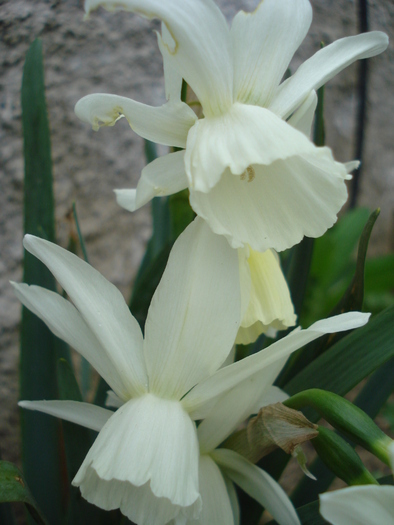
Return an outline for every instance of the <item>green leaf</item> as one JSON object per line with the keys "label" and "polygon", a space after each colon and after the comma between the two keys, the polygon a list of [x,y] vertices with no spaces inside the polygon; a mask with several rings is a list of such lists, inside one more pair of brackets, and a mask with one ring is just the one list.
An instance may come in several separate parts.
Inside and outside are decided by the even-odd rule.
{"label": "green leaf", "polygon": [[339,394],[344,395],[366,377],[394,356],[394,307],[391,307],[375,317],[363,327],[354,331],[330,348],[293,378],[284,388],[289,395],[311,388],[319,388]]}
{"label": "green leaf", "polygon": [[34,522],[40,525],[48,525],[48,523],[43,515],[30,491],[28,486],[22,474],[16,466],[9,462],[5,461],[0,461],[0,503],[9,502],[20,502],[24,503]]}
{"label": "green leaf", "polygon": [[[366,412],[368,416],[374,419],[383,405],[390,395],[393,390],[394,364],[394,357],[378,369],[369,379],[353,403]],[[318,498],[318,494],[326,491],[334,480],[335,476],[322,462],[318,457],[310,466],[310,470],[318,480],[314,481],[304,477],[293,492],[291,498],[296,507],[306,504]]]}
{"label": "green leaf", "polygon": [[[24,232],[40,236],[50,241],[55,242],[55,229],[50,142],[50,138],[45,99],[41,40],[35,40],[27,53],[23,74],[21,98],[25,164],[24,199]],[[61,523],[62,488],[59,452],[59,426],[56,420],[38,412],[28,411],[21,411],[22,451],[23,469],[28,483],[36,500],[51,523]],[[42,399],[53,399],[57,397],[56,373],[56,345],[55,338],[46,326],[27,309],[23,307],[21,329],[20,389],[20,398],[29,400]],[[29,253],[25,252],[23,281],[27,283],[39,285],[51,290],[55,290],[55,280],[45,266]]]}
{"label": "green leaf", "polygon": [[[359,243],[355,272],[353,278],[340,300],[330,313],[328,317],[351,311],[358,311],[362,310],[364,294],[364,270],[368,245],[372,230],[380,211],[376,210],[370,216],[362,232]],[[285,370],[278,379],[278,385],[281,386],[292,379],[299,372],[336,342],[346,336],[346,332],[342,332],[337,334],[330,334],[316,340],[297,352],[291,357]]]}

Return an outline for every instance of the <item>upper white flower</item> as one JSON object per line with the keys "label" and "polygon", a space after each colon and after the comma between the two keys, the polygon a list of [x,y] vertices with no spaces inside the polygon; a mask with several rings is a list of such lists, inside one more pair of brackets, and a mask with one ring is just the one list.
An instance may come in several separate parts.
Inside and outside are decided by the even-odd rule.
{"label": "upper white flower", "polygon": [[[101,5],[108,10],[129,10],[149,18],[162,19],[162,36],[158,35],[159,45],[163,56],[168,103],[160,107],[150,107],[124,97],[100,94],[86,96],[76,104],[76,115],[97,129],[102,125],[112,125],[124,115],[134,130],[143,137],[158,143],[186,149],[160,158],[146,167],[136,190],[120,190],[117,202],[132,211],[156,195],[166,195],[188,187],[190,191],[190,202],[196,213],[207,220],[214,232],[225,235],[234,248],[250,245],[256,252],[272,248],[281,251],[299,242],[303,236],[319,237],[336,221],[336,215],[348,197],[344,180],[348,178],[346,165],[335,162],[329,148],[316,148],[308,137],[315,102],[315,90],[357,59],[371,57],[383,51],[389,45],[385,33],[374,32],[341,39],[319,51],[298,68],[293,76],[281,83],[292,56],[305,37],[311,22],[312,12],[309,0],[263,0],[253,13],[238,12],[230,28],[213,0],[85,0],[87,14]],[[204,118],[198,119],[191,109],[179,99],[182,77],[191,86],[202,106]]]}
{"label": "upper white flower", "polygon": [[[87,500],[105,509],[118,508],[133,521],[141,525],[163,525],[175,518],[179,522],[197,518],[201,510],[198,473],[199,447],[194,420],[206,418],[223,395],[241,383],[261,374],[258,388],[271,385],[289,355],[302,346],[326,333],[348,330],[366,324],[369,315],[354,312],[317,322],[306,330],[296,330],[270,347],[238,362],[219,369],[229,354],[238,330],[242,313],[238,253],[230,248],[225,238],[213,234],[202,219],[196,219],[179,238],[171,252],[168,264],[150,305],[145,327],[145,338],[118,290],[88,264],[69,252],[47,241],[31,236],[25,236],[24,246],[47,266],[67,293],[73,304],[55,293],[36,286],[14,284],[15,291],[22,303],[44,321],[50,329],[87,359],[111,387],[110,403],[120,408],[115,412],[85,403],[69,401],[24,401],[19,404],[24,408],[38,410],[69,420],[100,432],[73,481]],[[234,430],[234,419],[221,424],[220,432]],[[212,448],[218,444],[217,437],[211,436]],[[249,398],[238,398],[238,403],[249,403]]]}

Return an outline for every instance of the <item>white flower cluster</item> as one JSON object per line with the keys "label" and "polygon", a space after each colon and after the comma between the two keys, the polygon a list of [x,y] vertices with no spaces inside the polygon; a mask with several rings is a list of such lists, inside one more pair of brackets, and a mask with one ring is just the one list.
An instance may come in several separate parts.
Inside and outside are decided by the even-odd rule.
{"label": "white flower cluster", "polygon": [[[137,525],[193,524],[208,525],[238,525],[239,511],[234,482],[267,509],[281,525],[301,523],[288,497],[274,479],[234,451],[218,447],[241,423],[261,407],[287,397],[272,384],[291,353],[321,335],[355,328],[366,323],[369,315],[355,312],[317,322],[306,330],[298,329],[265,349],[233,364],[231,354],[234,342],[254,342],[261,333],[294,326],[297,320],[276,252],[292,247],[305,236],[318,237],[331,227],[347,197],[345,182],[356,163],[342,164],[335,161],[329,148],[314,146],[309,137],[317,99],[315,90],[355,60],[376,55],[387,47],[387,37],[379,31],[342,39],[320,50],[285,81],[281,81],[293,55],[309,30],[313,11],[308,0],[263,0],[253,13],[238,12],[230,28],[213,0],[86,0],[86,14],[101,6],[108,10],[126,10],[163,21],[158,43],[163,57],[167,103],[156,108],[116,95],[99,94],[86,96],[76,104],[76,115],[97,129],[125,117],[136,134],[155,142],[182,149],[154,160],[143,171],[136,190],[115,190],[119,204],[132,212],[158,195],[167,195],[189,188],[191,205],[198,217],[175,242],[165,272],[150,304],[144,336],[118,290],[90,266],[64,249],[39,238],[26,235],[23,246],[49,268],[71,300],[36,286],[13,284],[18,298],[56,334],[86,358],[110,386],[106,408],[75,401],[22,401],[20,406],[54,415],[100,432],[73,481],[87,500],[106,510],[118,508]],[[200,119],[180,97],[182,78],[193,89],[203,110]]]}

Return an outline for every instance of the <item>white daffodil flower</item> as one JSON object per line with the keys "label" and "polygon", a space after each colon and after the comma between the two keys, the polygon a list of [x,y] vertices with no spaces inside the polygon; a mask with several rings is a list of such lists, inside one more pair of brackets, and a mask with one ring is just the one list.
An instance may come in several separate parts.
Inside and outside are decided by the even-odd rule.
{"label": "white daffodil flower", "polygon": [[[101,6],[108,10],[127,10],[149,18],[160,18],[163,23],[162,35],[157,37],[163,57],[168,102],[160,107],[151,107],[124,97],[106,94],[89,95],[79,101],[75,109],[77,116],[97,129],[103,125],[112,125],[124,115],[136,133],[154,142],[185,149],[157,159],[144,169],[137,190],[118,190],[118,203],[130,210],[137,209],[155,195],[167,195],[189,187],[191,204],[196,213],[206,220],[215,233],[225,235],[234,249],[249,245],[254,250],[262,252],[269,248],[281,251],[299,242],[304,236],[319,237],[336,221],[336,215],[348,197],[345,182],[348,177],[348,166],[334,161],[330,148],[317,148],[305,134],[305,124],[313,107],[314,91],[354,61],[379,54],[388,46],[388,37],[382,32],[373,32],[341,39],[320,50],[299,67],[295,74],[285,81],[281,81],[292,57],[307,33],[312,19],[312,10],[308,0],[263,0],[253,13],[238,12],[229,29],[225,18],[212,0],[85,0],[85,11],[89,13]],[[179,101],[180,85],[182,77],[191,86],[201,104],[204,118],[198,119],[189,106]]]}
{"label": "white daffodil flower", "polygon": [[[394,525],[394,486],[361,485],[363,486],[354,486],[331,492],[324,493],[319,496],[320,502],[320,512],[325,519],[333,525],[374,525],[379,524],[390,525]],[[394,441],[389,447],[389,453],[392,470],[394,474]]]}
{"label": "white daffodil flower", "polygon": [[[111,387],[110,403],[119,409],[115,412],[85,403],[70,401],[21,401],[21,407],[54,415],[98,431],[98,436],[73,481],[88,501],[108,510],[118,508],[133,521],[140,525],[163,525],[174,519],[180,523],[197,518],[201,510],[198,476],[199,448],[194,419],[205,419],[226,392],[260,373],[266,385],[270,386],[289,355],[302,346],[324,334],[352,329],[365,324],[370,315],[354,312],[317,322],[306,330],[296,330],[271,346],[243,360],[219,369],[231,351],[242,315],[238,253],[230,249],[226,240],[215,235],[201,219],[196,219],[178,239],[170,255],[168,264],[150,305],[143,338],[139,327],[118,290],[88,264],[69,252],[47,241],[31,236],[25,236],[24,247],[47,266],[67,293],[73,304],[55,293],[36,286],[14,284],[15,292],[22,303],[46,323],[53,333],[65,341],[87,359]],[[249,398],[239,402],[249,403]]]}
{"label": "white daffodil flower", "polygon": [[294,312],[294,307],[290,295],[289,289],[281,268],[279,258],[274,250],[268,250],[262,253],[249,249],[239,249],[241,292],[243,297],[246,296],[247,306],[236,339],[236,344],[248,344],[255,341],[261,333],[266,333],[273,336],[278,330],[283,330],[295,325],[297,317]]}
{"label": "white daffodil flower", "polygon": [[195,424],[182,405],[181,398],[195,385],[213,374],[224,362],[232,347],[241,319],[238,258],[237,252],[230,249],[226,240],[215,235],[202,220],[198,219],[181,235],[171,251],[168,264],[151,303],[143,337],[139,325],[131,314],[120,292],[93,268],[71,253],[47,241],[31,236],[25,236],[24,246],[47,266],[70,297],[72,304],[57,294],[36,286],[14,284],[16,294],[23,304],[44,321],[52,331],[85,357],[110,386],[120,407],[115,413],[86,403],[55,401],[22,401],[20,406],[69,419],[100,432],[73,481],[88,501],[107,510],[118,508],[134,522],[140,524],[163,525],[176,517],[183,520],[197,518],[201,508],[198,481],[199,450]]}

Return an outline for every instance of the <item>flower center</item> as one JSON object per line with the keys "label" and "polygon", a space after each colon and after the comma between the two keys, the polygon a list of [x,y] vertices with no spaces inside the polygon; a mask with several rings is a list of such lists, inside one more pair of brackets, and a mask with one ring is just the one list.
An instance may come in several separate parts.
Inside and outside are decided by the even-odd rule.
{"label": "flower center", "polygon": [[246,170],[240,175],[240,179],[245,181],[247,176],[248,178],[247,182],[252,182],[255,178],[255,171],[252,165],[251,165],[246,168]]}

